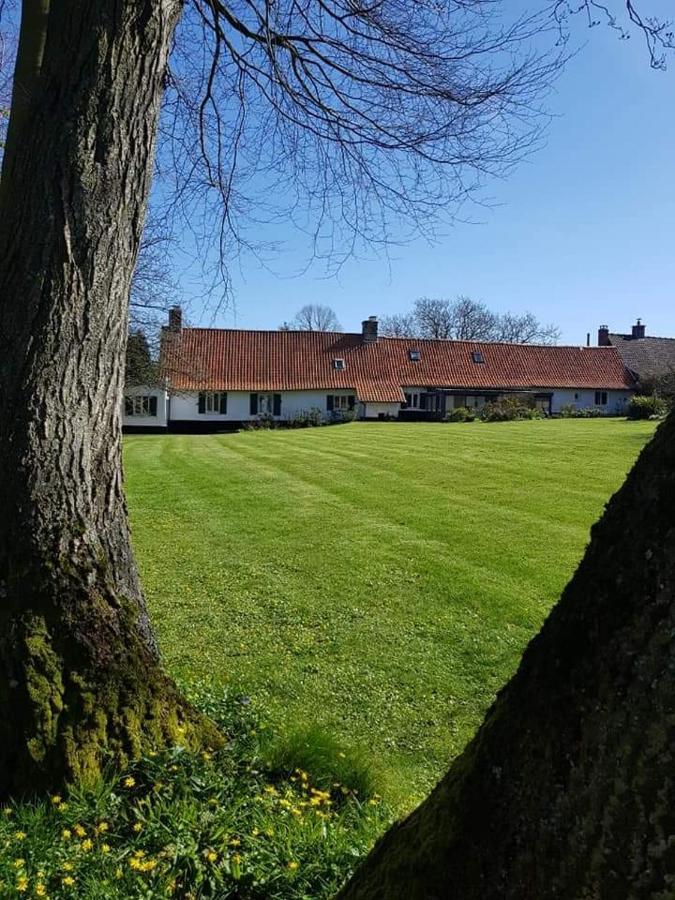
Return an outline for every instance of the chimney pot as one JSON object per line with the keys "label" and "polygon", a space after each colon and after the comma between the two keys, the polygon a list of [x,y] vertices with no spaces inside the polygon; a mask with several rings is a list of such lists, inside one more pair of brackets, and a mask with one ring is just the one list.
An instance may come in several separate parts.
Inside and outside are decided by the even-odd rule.
{"label": "chimney pot", "polygon": [[182,327],[182,310],[180,306],[174,306],[169,309],[168,327],[172,331],[180,331]]}
{"label": "chimney pot", "polygon": [[641,319],[638,318],[635,325],[632,326],[632,339],[641,339],[645,337],[645,333],[646,329],[644,324],[641,323]]}
{"label": "chimney pot", "polygon": [[609,329],[607,325],[601,325],[598,330],[598,346],[610,346],[609,333]]}
{"label": "chimney pot", "polygon": [[362,343],[373,343],[378,341],[378,321],[377,316],[371,316],[362,322]]}

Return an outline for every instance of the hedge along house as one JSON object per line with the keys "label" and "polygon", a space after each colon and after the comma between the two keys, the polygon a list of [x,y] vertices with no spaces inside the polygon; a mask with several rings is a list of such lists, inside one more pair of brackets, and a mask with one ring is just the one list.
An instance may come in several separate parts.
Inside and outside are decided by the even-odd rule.
{"label": "hedge along house", "polygon": [[294,331],[257,331],[182,327],[179,308],[171,311],[169,328],[163,329],[160,368],[162,387],[129,389],[125,401],[125,426],[207,430],[233,426],[268,415],[279,422],[312,409],[319,409],[327,420],[351,410],[360,419],[438,419],[457,406],[481,407],[485,402],[516,394],[551,415],[568,405],[584,408],[598,406],[608,413],[620,413],[633,393],[633,383],[615,347],[567,347],[459,341],[425,340],[379,337],[376,316],[364,321],[361,333]]}

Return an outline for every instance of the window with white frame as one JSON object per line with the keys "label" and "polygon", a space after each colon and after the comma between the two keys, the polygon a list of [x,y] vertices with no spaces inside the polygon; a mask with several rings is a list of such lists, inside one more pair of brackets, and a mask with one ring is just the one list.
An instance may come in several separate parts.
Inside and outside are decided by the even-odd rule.
{"label": "window with white frame", "polygon": [[200,392],[198,399],[198,414],[217,415],[227,414],[227,392]]}
{"label": "window with white frame", "polygon": [[258,394],[258,415],[273,415],[274,409],[274,395],[270,393]]}
{"label": "window with white frame", "polygon": [[328,411],[344,411],[353,409],[355,405],[355,395],[343,395],[327,395],[327,407]]}
{"label": "window with white frame", "polygon": [[346,367],[345,360],[342,358],[335,358],[333,361],[333,365],[334,369],[340,371],[344,371]]}
{"label": "window with white frame", "polygon": [[595,391],[595,406],[603,406],[607,405],[608,401],[608,395],[606,391]]}
{"label": "window with white frame", "polygon": [[157,417],[157,397],[150,395],[126,395],[124,400],[125,404],[125,416],[148,417]]}
{"label": "window with white frame", "polygon": [[419,399],[420,395],[417,393],[405,393],[405,397],[406,407],[415,409],[419,407]]}

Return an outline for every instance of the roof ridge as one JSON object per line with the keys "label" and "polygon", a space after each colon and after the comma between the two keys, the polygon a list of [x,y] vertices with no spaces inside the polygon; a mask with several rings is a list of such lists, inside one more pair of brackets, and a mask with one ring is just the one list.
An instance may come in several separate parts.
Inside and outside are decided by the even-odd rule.
{"label": "roof ridge", "polygon": [[[429,344],[467,344],[471,345],[478,344],[488,346],[536,348],[549,350],[553,349],[590,350],[599,351],[616,350],[611,346],[589,346],[582,344],[552,344],[528,342],[496,341],[476,339],[432,338],[379,335],[377,340],[396,341],[406,343],[423,342]],[[332,335],[338,337],[347,337],[362,338],[362,332],[338,332],[303,329],[262,329],[228,328],[201,326],[183,326],[182,331],[222,332],[226,333],[273,334]],[[162,328],[168,331],[168,325]]]}

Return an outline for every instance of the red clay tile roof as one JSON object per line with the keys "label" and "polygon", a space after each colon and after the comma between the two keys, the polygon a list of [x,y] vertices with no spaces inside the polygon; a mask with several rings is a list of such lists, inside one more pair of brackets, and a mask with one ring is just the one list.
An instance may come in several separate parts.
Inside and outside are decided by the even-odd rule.
{"label": "red clay tile roof", "polygon": [[[627,389],[633,385],[617,350],[612,347],[574,347],[382,338],[371,344],[363,343],[361,334],[295,331],[258,331],[185,328],[176,334],[164,329],[162,369],[174,390],[222,390],[265,391],[353,389],[361,401],[402,402],[402,387],[431,387],[465,389],[534,389],[559,388]],[[420,362],[411,361],[409,351],[416,348],[421,354]],[[334,368],[335,358],[346,361],[343,372]],[[471,359],[474,352],[482,352],[484,363],[476,363]]]}

